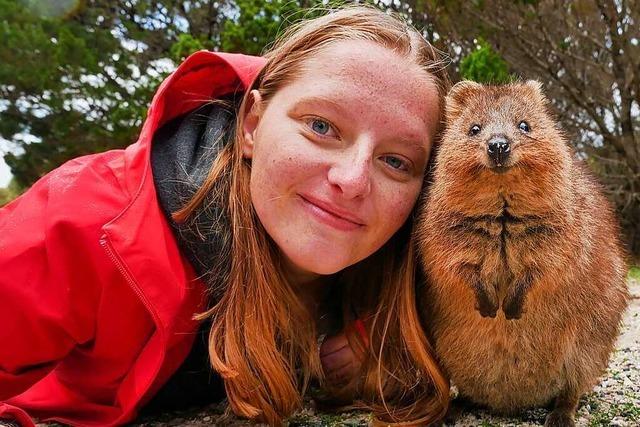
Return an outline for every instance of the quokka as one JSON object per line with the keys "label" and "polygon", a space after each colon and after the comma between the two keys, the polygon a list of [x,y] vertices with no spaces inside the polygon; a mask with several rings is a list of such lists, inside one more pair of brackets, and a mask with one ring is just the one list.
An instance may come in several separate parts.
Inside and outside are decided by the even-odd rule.
{"label": "quokka", "polygon": [[549,112],[549,104],[537,81],[529,81],[501,86],[484,86],[470,81],[456,84],[448,96],[446,106],[446,128],[436,156],[431,184],[419,212],[416,231],[417,247],[426,278],[420,297],[425,322],[430,331],[437,356],[448,375],[464,397],[500,413],[513,413],[525,408],[553,404],[553,411],[546,417],[546,426],[572,426],[580,396],[592,388],[605,370],[616,339],[627,302],[626,267],[615,216],[599,185],[581,162],[576,159],[557,123]]}

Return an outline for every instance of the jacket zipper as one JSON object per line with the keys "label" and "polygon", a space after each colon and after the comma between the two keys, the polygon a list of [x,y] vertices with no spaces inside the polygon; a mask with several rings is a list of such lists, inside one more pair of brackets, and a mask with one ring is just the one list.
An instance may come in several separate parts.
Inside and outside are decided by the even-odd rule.
{"label": "jacket zipper", "polygon": [[[151,314],[156,326],[156,330],[160,335],[160,340],[163,344],[165,341],[165,332],[162,326],[158,315],[140,289],[137,282],[131,275],[126,267],[113,247],[106,234],[104,234],[100,239],[99,243],[104,249],[108,256],[129,285],[134,291],[147,310]],[[155,368],[149,380],[140,393],[138,398],[142,398],[147,392],[157,377],[164,361],[164,353],[163,353],[159,362]]]}
{"label": "jacket zipper", "polygon": [[105,234],[101,238],[99,242],[106,252],[108,256],[121,274],[129,285],[134,291],[147,309],[152,315],[156,324],[160,323],[158,317],[145,296],[140,290],[138,284],[121,261],[119,257]]}

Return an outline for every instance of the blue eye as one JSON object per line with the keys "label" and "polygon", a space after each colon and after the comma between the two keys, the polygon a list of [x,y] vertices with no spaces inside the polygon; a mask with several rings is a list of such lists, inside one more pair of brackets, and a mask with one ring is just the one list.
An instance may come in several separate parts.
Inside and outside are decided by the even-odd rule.
{"label": "blue eye", "polygon": [[331,128],[330,124],[327,122],[323,120],[317,119],[313,119],[312,124],[311,122],[311,127],[313,131],[321,135],[324,135],[328,133]]}
{"label": "blue eye", "polygon": [[400,170],[408,170],[407,166],[403,160],[397,157],[391,156],[384,156],[384,161],[390,166],[395,169]]}

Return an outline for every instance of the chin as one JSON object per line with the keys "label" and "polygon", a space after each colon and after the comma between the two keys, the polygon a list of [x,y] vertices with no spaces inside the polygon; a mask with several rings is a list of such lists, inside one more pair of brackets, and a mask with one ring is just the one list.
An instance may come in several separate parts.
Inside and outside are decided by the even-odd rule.
{"label": "chin", "polygon": [[310,251],[311,256],[302,258],[294,256],[290,258],[295,265],[302,270],[319,275],[329,275],[334,274],[353,264],[353,263],[343,259],[337,259],[333,257],[329,257],[316,251]]}
{"label": "chin", "polygon": [[511,166],[493,166],[489,169],[493,172],[500,175],[505,174],[511,170]]}
{"label": "chin", "polygon": [[509,161],[504,163],[500,165],[497,165],[488,159],[485,159],[481,162],[479,162],[478,167],[482,169],[498,175],[503,175],[511,171],[514,167],[514,162]]}
{"label": "chin", "polygon": [[329,263],[323,262],[321,265],[314,263],[302,268],[313,273],[321,275],[329,275],[334,274],[342,270],[350,265],[345,263]]}

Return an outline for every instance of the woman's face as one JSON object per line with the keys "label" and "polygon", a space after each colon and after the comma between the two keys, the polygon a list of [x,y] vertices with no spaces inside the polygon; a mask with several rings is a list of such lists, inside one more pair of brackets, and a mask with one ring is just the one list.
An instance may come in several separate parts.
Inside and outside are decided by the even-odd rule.
{"label": "woman's face", "polygon": [[416,65],[391,50],[369,41],[341,41],[330,45],[303,63],[299,77],[279,90],[267,103],[262,102],[257,91],[252,92],[253,104],[245,118],[243,151],[245,157],[251,159],[251,198],[259,219],[284,256],[291,273],[300,278],[335,273],[369,256],[382,246],[404,223],[417,200],[439,115],[437,90],[432,78]]}

